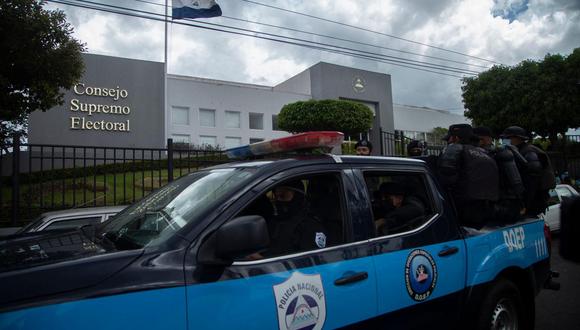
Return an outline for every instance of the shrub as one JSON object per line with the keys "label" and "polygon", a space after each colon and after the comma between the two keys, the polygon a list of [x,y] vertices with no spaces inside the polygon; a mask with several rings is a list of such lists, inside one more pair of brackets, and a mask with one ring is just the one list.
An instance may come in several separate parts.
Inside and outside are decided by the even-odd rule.
{"label": "shrub", "polygon": [[341,100],[310,100],[306,101],[300,101],[285,105],[282,109],[278,117],[278,125],[280,129],[294,133],[310,131],[338,131],[342,132],[346,135],[356,134],[366,132],[371,128],[373,119],[373,112],[366,106],[357,102]]}

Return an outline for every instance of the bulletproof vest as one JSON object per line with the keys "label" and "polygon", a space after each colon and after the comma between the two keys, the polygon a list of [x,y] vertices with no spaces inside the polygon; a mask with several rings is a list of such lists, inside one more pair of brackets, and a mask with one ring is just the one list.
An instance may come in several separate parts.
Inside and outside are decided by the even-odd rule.
{"label": "bulletproof vest", "polygon": [[471,145],[463,144],[451,144],[445,150],[443,154],[439,157],[438,166],[439,179],[445,187],[449,189],[456,201],[484,200],[491,201],[497,201],[499,193],[499,179],[498,168],[495,161],[482,148]]}
{"label": "bulletproof vest", "polygon": [[470,145],[463,145],[462,160],[462,165],[460,168],[460,180],[459,185],[465,199],[470,200],[482,200],[497,201],[499,196],[499,173],[496,161],[487,154],[484,149]]}
{"label": "bulletproof vest", "polygon": [[520,162],[525,162],[525,160],[519,153],[508,148],[505,147],[496,149],[492,154],[497,164],[499,172],[500,196],[501,199],[521,199],[525,190],[519,170],[516,163],[516,156],[521,158]]}
{"label": "bulletproof vest", "polygon": [[533,145],[525,143],[520,149],[521,154],[525,156],[527,154],[531,152],[536,153],[540,162],[542,167],[542,171],[540,174],[539,190],[547,190],[555,188],[556,182],[554,172],[550,160],[548,156],[544,151],[537,147]]}

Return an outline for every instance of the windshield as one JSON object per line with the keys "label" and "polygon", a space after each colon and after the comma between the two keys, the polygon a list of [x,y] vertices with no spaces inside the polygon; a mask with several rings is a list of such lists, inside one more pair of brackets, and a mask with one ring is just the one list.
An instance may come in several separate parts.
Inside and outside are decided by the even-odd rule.
{"label": "windshield", "polygon": [[215,204],[224,195],[237,189],[241,183],[251,176],[255,170],[251,168],[237,168],[233,169],[218,169],[196,172],[172,182],[138,202],[130,206],[109,221],[101,228],[99,236],[113,244],[116,249],[136,249],[163,242],[188,223],[193,221]]}

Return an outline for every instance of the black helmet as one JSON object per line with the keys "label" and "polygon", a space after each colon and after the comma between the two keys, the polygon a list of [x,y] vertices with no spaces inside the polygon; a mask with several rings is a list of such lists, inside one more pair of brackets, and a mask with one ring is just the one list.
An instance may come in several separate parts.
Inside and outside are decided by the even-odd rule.
{"label": "black helmet", "polygon": [[423,141],[415,140],[411,140],[407,145],[407,153],[411,156],[421,156],[427,147],[427,143]]}
{"label": "black helmet", "polygon": [[491,137],[493,136],[491,130],[487,127],[481,126],[479,127],[473,128],[473,132],[476,136],[481,137]]}
{"label": "black helmet", "polygon": [[365,147],[369,148],[370,151],[372,151],[373,147],[370,141],[366,140],[359,140],[355,145],[355,149],[359,147]]}
{"label": "black helmet", "polygon": [[380,185],[379,190],[382,194],[391,195],[405,195],[407,192],[406,187],[401,184],[402,183],[394,182],[385,182]]}
{"label": "black helmet", "polygon": [[446,134],[447,139],[451,136],[456,136],[464,140],[470,140],[474,135],[472,126],[468,124],[452,124],[454,125],[450,125],[448,131],[447,136]]}
{"label": "black helmet", "polygon": [[502,138],[517,137],[519,137],[525,140],[529,139],[529,135],[527,134],[526,130],[521,127],[517,126],[511,126],[507,128],[506,128],[501,135]]}

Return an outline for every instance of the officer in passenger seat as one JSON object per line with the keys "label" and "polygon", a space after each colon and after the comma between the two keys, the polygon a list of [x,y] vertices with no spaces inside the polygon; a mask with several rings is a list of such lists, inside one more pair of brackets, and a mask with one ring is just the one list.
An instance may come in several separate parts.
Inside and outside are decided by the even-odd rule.
{"label": "officer in passenger seat", "polygon": [[270,248],[263,254],[269,256],[275,256],[316,249],[326,247],[326,230],[322,224],[308,215],[306,211],[305,193],[302,181],[296,180],[297,181],[288,182],[274,188],[275,206],[276,214],[268,224],[271,244]]}
{"label": "officer in passenger seat", "polygon": [[380,191],[382,198],[390,207],[385,208],[385,213],[378,215],[379,219],[375,221],[378,235],[387,235],[413,228],[416,220],[423,220],[422,216],[426,215],[426,209],[423,203],[419,198],[410,195],[402,184],[394,182],[387,182],[380,185]]}

